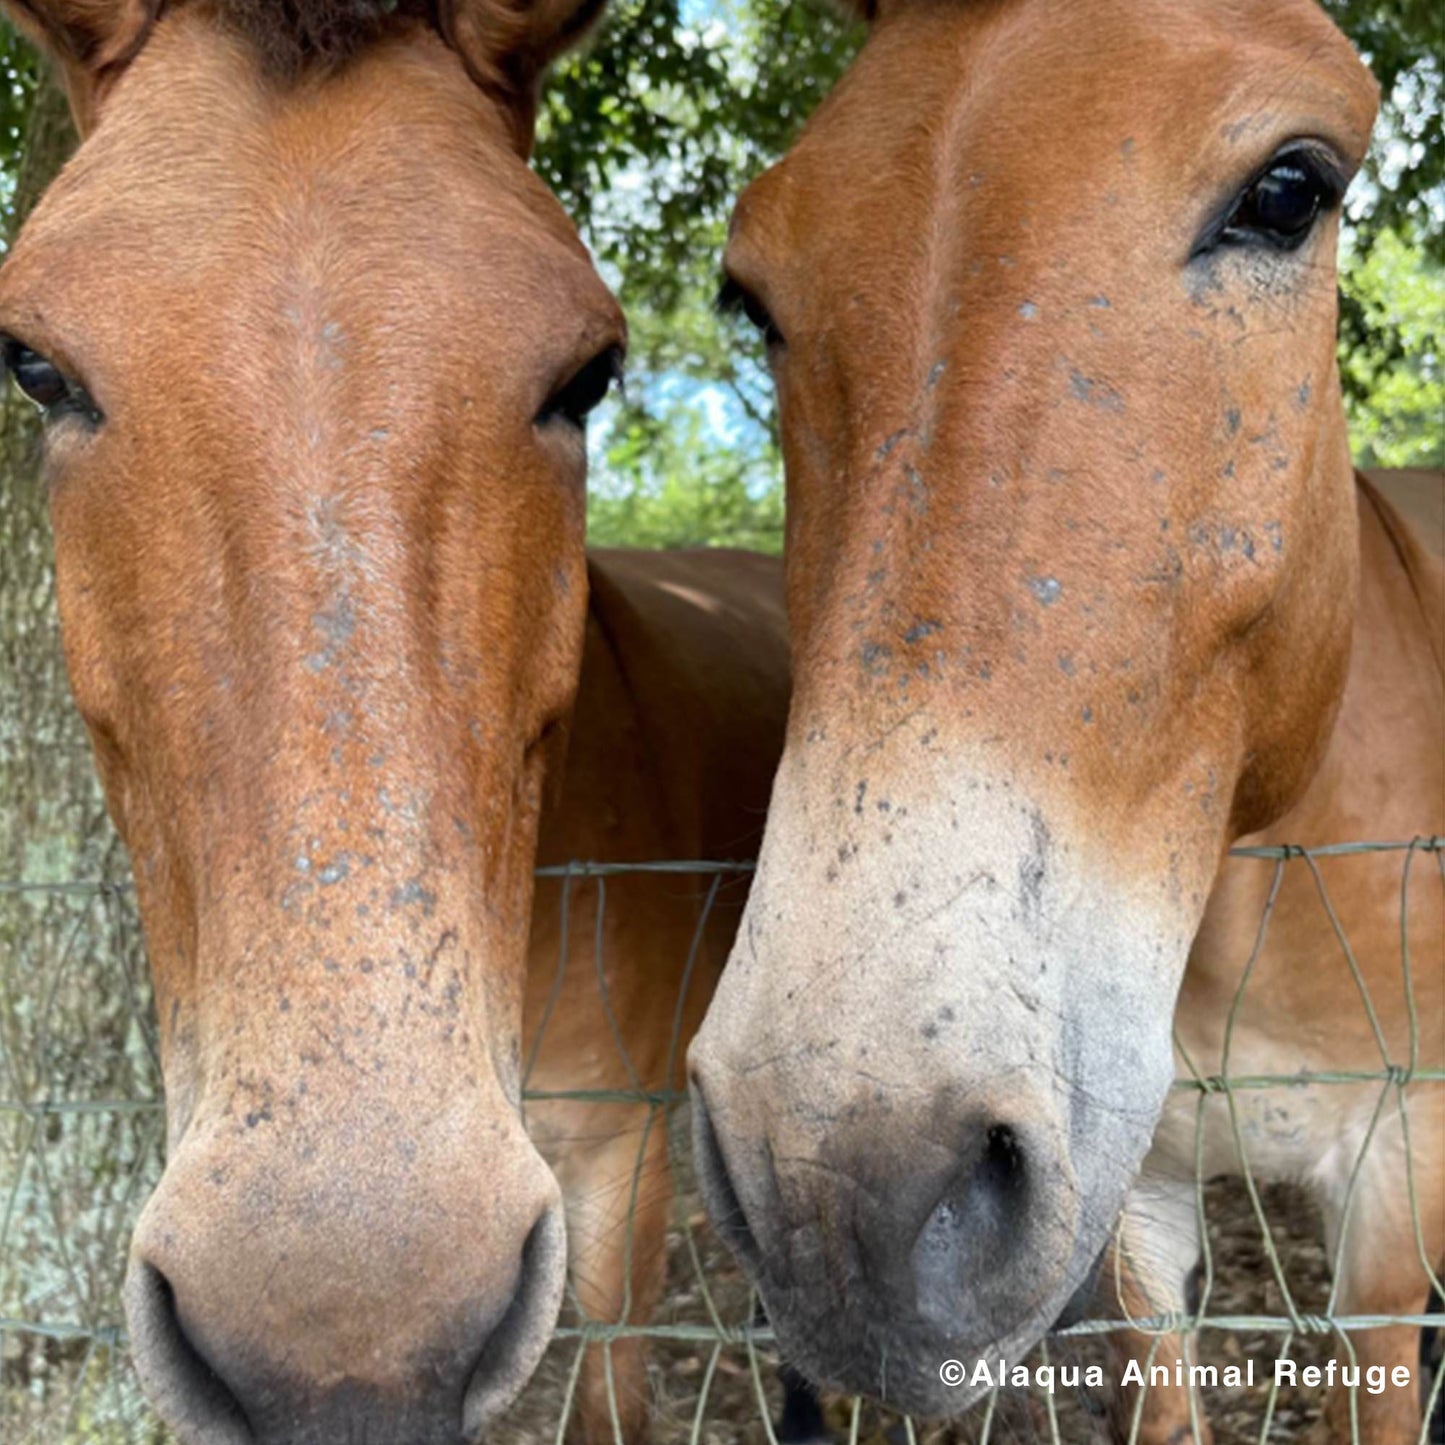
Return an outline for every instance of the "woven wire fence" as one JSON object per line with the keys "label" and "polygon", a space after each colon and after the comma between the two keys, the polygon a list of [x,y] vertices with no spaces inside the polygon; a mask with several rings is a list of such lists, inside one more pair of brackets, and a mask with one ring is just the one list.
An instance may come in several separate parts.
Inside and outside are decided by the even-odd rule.
{"label": "woven wire fence", "polygon": [[[939,1426],[899,1418],[859,1400],[824,1401],[828,1429],[841,1442],[1046,1440],[1066,1445],[1110,1439],[1098,1392],[1085,1383],[1089,1361],[1117,1378],[1102,1352],[1103,1337],[1127,1329],[1148,1346],[1138,1361],[1146,1378],[1180,1334],[1187,1363],[1217,1374],[1188,1396],[1189,1414],[1208,1413],[1218,1442],[1298,1440],[1320,1405],[1320,1391],[1281,1381],[1273,1359],[1355,1361],[1355,1337],[1381,1328],[1445,1326],[1417,1183],[1445,1169],[1442,1159],[1416,1156],[1409,1104],[1445,1084],[1441,1044],[1423,1027],[1415,999],[1421,970],[1445,969],[1440,938],[1411,939],[1412,888],[1445,886],[1445,839],[1425,837],[1314,848],[1235,848],[1230,867],[1267,869],[1269,880],[1251,951],[1242,958],[1217,1070],[1186,1060],[1171,1106],[1193,1109],[1197,1155],[1192,1196],[1202,1244],[1200,1290],[1187,1313],[1090,1319],[1049,1337],[1030,1360],[1033,1388],[996,1388],[961,1421]],[[118,1298],[130,1229],[163,1164],[159,1062],[144,955],[129,882],[0,881],[0,944],[0,1131],[0,1439],[8,1441],[163,1442],[170,1437],[147,1410],[130,1368]],[[620,1221],[628,1282],[613,1313],[590,1313],[574,1288],[541,1371],[494,1437],[502,1441],[560,1441],[588,1409],[590,1429],[622,1436],[627,1411],[612,1352],[640,1340],[649,1351],[646,1410],[655,1440],[772,1442],[781,1393],[773,1337],[748,1287],[707,1226],[692,1182],[681,1091],[646,1086],[627,1055],[626,1025],[608,1003],[607,898],[612,879],[665,874],[692,902],[697,922],[680,980],[664,1079],[675,1080],[684,1045],[684,1008],[720,897],[735,905],[751,864],[675,861],[640,864],[576,863],[538,871],[558,888],[559,943],[555,977],[524,1042],[528,1107],[566,1102],[625,1109],[638,1144]],[[1318,968],[1344,970],[1365,1014],[1378,1058],[1330,1071],[1232,1073],[1236,1026],[1267,962],[1270,925],[1289,883],[1313,890],[1337,948]],[[1272,1188],[1248,1137],[1247,1100],[1260,1091],[1373,1090],[1331,1258],[1300,1199]],[[1355,1211],[1365,1160],[1380,1134],[1397,1124],[1403,1144],[1414,1258],[1401,1263],[1420,1280],[1418,1313],[1379,1315],[1344,1312],[1337,1283],[1351,1231],[1370,1227]],[[1385,854],[1399,865],[1398,979],[1409,1024],[1403,1052],[1379,1017],[1380,963],[1362,964],[1327,887],[1326,868],[1382,863]],[[601,1090],[535,1087],[530,1079],[569,970],[589,966],[631,1087]],[[660,1306],[645,1319],[633,1308],[630,1285],[633,1249],[666,1248],[667,1287]],[[1227,1191],[1205,1178],[1206,1115],[1225,1109],[1240,1181]],[[665,1241],[633,1240],[640,1200],[662,1188],[671,1196]],[[1254,1354],[1260,1362],[1251,1388],[1221,1389],[1216,1378]],[[1423,1445],[1439,1408],[1445,1369],[1436,1369],[1424,1401]],[[1117,1430],[1141,1439],[1147,1388]],[[1357,1445],[1371,1445],[1358,1420],[1359,1391],[1351,1391],[1349,1427]],[[657,1139],[665,1140],[668,1180],[650,1177]],[[589,1397],[588,1371],[604,1382]],[[1121,1237],[1114,1268],[1128,1255]]]}

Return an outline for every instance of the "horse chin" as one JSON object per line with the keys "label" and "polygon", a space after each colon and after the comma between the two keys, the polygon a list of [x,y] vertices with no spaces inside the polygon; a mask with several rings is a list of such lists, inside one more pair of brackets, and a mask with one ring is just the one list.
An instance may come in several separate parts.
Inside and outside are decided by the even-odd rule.
{"label": "horse chin", "polygon": [[[1046,1332],[1047,1309],[1032,1314],[1028,1322],[990,1345],[949,1339],[914,1322],[889,1325],[845,1311],[823,1318],[788,1321],[784,1314],[773,1320],[780,1355],[825,1391],[864,1396],[902,1414],[929,1419],[959,1418],[997,1383],[1000,1367],[1022,1363]],[[980,1371],[988,1373],[989,1383],[980,1378]]]}
{"label": "horse chin", "polygon": [[1099,1250],[1083,1279],[1079,1283],[1059,1313],[1050,1329],[1050,1334],[1059,1332],[1092,1317],[1099,1280],[1107,1247]]}
{"label": "horse chin", "polygon": [[923,1418],[954,1418],[963,1415],[995,1386],[1002,1370],[1025,1362],[1043,1338],[1091,1316],[1107,1246],[1080,1241],[1078,1256],[1086,1261],[1080,1273],[1069,1272],[1046,1296],[1015,1306],[1009,1318],[980,1319],[967,1339],[931,1327],[915,1313],[886,1319],[864,1306],[846,1304],[838,1308],[800,1306],[799,1291],[753,1276],[774,1329],[780,1355],[824,1390],[869,1397],[898,1412]]}

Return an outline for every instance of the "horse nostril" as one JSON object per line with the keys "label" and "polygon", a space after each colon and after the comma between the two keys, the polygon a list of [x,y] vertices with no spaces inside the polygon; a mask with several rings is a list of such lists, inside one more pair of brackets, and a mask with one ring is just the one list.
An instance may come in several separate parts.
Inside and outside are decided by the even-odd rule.
{"label": "horse nostril", "polygon": [[977,1199],[977,1207],[991,1214],[995,1227],[1004,1226],[1018,1217],[1018,1210],[1027,1191],[1026,1159],[1022,1144],[1012,1128],[1004,1123],[988,1128],[983,1152],[974,1169],[967,1188]]}
{"label": "horse nostril", "polygon": [[464,1438],[475,1441],[510,1404],[534,1372],[548,1343],[560,1309],[566,1269],[566,1236],[562,1204],[554,1200],[537,1219],[523,1245],[516,1286],[511,1302],[483,1345],[465,1388],[462,1407]]}
{"label": "horse nostril", "polygon": [[988,1126],[974,1156],[950,1180],[919,1233],[911,1253],[919,1308],[923,1316],[952,1323],[961,1299],[980,1300],[1027,1243],[1031,1185],[1027,1153],[1016,1131],[1006,1123]]}
{"label": "horse nostril", "polygon": [[256,1438],[241,1403],[186,1333],[171,1283],[160,1270],[140,1259],[133,1260],[125,1285],[125,1301],[134,1358],[143,1382],[163,1415],[176,1426],[183,1440],[203,1440],[211,1445],[253,1445]]}
{"label": "horse nostril", "polygon": [[999,1257],[1018,1243],[1025,1228],[1030,1176],[1023,1144],[1011,1126],[997,1123],[986,1130],[982,1148],[971,1163],[955,1176],[923,1231],[941,1231],[955,1249],[964,1242],[968,1259],[982,1271],[988,1271]]}
{"label": "horse nostril", "polygon": [[694,1166],[701,1191],[716,1228],[726,1243],[747,1267],[755,1268],[760,1258],[759,1248],[734,1185],[698,1080],[694,1076],[690,1085],[693,1129]]}

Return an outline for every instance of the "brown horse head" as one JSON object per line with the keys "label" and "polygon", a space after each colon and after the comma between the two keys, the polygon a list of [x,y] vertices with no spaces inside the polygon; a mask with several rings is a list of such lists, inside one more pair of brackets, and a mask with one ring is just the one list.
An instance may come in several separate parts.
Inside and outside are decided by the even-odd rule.
{"label": "brown horse head", "polygon": [[556,1320],[566,1255],[557,1189],[519,1121],[519,1010],[545,741],[576,689],[585,610],[583,416],[607,388],[624,340],[620,315],[559,206],[526,166],[536,72],[580,17],[539,2],[426,17],[380,7],[348,26],[345,10],[177,3],[164,8],[34,0],[29,22],[63,63],[86,138],[25,228],[0,276],[0,326],[16,381],[43,407],[60,604],[73,690],[89,726],[110,807],[131,852],[153,967],[167,1097],[169,1163],[135,1233],[125,1299],[140,1374],[162,1412],[190,1442],[453,1442],[473,1439],[529,1374]]}
{"label": "brown horse head", "polygon": [[1351,48],[1310,0],[1089,0],[882,0],[862,55],[788,155],[741,198],[727,255],[729,288],[769,337],[789,482],[787,577],[796,693],[757,878],[731,964],[692,1052],[702,1161],[715,1212],[755,1276],[787,1356],[820,1378],[932,1414],[957,1411],[971,1395],[939,1384],[942,1359],[1018,1357],[1085,1286],[1147,1145],[1171,1076],[1171,1008],[1213,875],[1230,840],[1277,817],[1308,779],[1331,725],[1347,663],[1356,571],[1354,501],[1335,361],[1335,237],[1339,200],[1367,145],[1377,92]]}

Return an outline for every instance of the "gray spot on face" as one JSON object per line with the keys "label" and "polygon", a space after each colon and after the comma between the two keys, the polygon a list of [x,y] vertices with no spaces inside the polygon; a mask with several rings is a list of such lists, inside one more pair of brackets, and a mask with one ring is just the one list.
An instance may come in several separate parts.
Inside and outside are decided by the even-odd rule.
{"label": "gray spot on face", "polygon": [[1042,815],[1036,808],[1029,814],[1030,846],[1018,864],[1018,883],[1024,922],[1036,926],[1041,914],[1043,890],[1048,870],[1051,836]]}
{"label": "gray spot on face", "polygon": [[1018,314],[1026,320],[1031,320],[1036,318],[1039,312],[1039,308],[1034,302],[1026,300],[1019,305],[1018,310]]}
{"label": "gray spot on face", "polygon": [[1057,578],[1050,576],[1033,576],[1028,579],[1028,586],[1037,601],[1046,606],[1055,604],[1062,593],[1062,586]]}
{"label": "gray spot on face", "polygon": [[413,879],[392,889],[389,900],[390,906],[393,910],[420,904],[425,916],[430,917],[434,912],[436,900],[435,893],[425,889],[417,879]]}
{"label": "gray spot on face", "polygon": [[322,609],[317,612],[313,620],[316,629],[333,644],[340,646],[350,643],[355,631],[355,614],[350,598],[342,594],[330,609]]}
{"label": "gray spot on face", "polygon": [[1211,254],[1200,258],[1185,270],[1185,283],[1193,304],[1205,310],[1212,316],[1218,313],[1213,303],[1213,298],[1222,294],[1225,290],[1217,257]]}
{"label": "gray spot on face", "polygon": [[1076,368],[1070,371],[1070,391],[1075,400],[1104,411],[1120,413],[1125,409],[1124,401],[1120,393],[1106,383],[1086,376]]}
{"label": "gray spot on face", "polygon": [[922,513],[928,511],[928,489],[927,484],[918,469],[910,464],[905,464],[903,469],[905,478],[910,488],[910,506],[915,512]]}
{"label": "gray spot on face", "polygon": [[886,644],[874,642],[866,642],[861,648],[860,655],[863,666],[868,673],[875,676],[887,671],[892,653],[891,647]]}
{"label": "gray spot on face", "polygon": [[344,880],[349,876],[349,861],[344,854],[320,870],[317,874],[318,882],[323,886],[331,886]]}
{"label": "gray spot on face", "polygon": [[1189,527],[1188,538],[1193,546],[1216,555],[1239,554],[1249,561],[1253,561],[1256,551],[1254,539],[1247,531],[1224,524],[1199,523]]}
{"label": "gray spot on face", "polygon": [[943,625],[934,619],[919,619],[904,634],[904,641],[912,645],[941,630]]}
{"label": "gray spot on face", "polygon": [[342,592],[330,608],[319,609],[313,616],[313,628],[325,639],[322,648],[307,657],[304,664],[308,671],[316,673],[338,664],[345,650],[353,639],[356,627],[355,613],[350,598]]}

